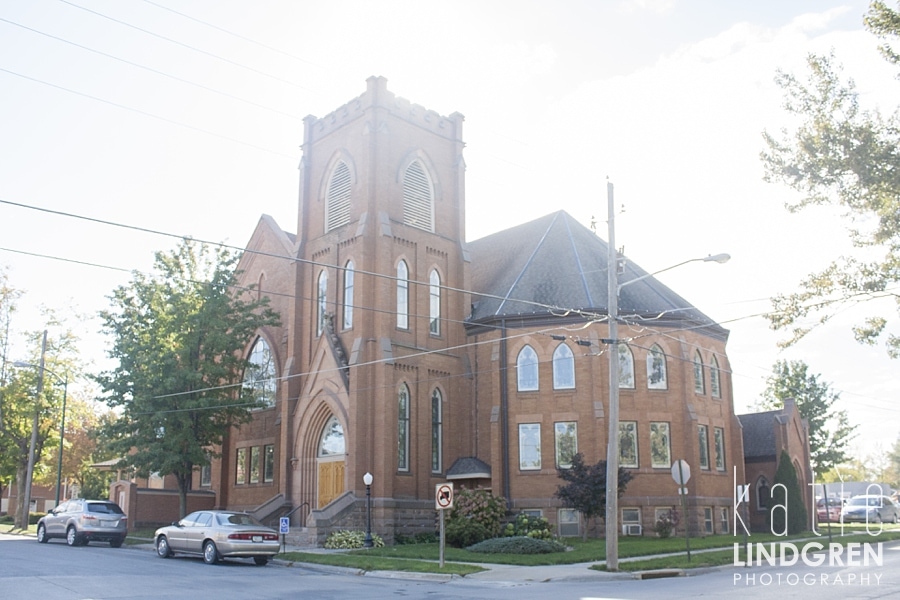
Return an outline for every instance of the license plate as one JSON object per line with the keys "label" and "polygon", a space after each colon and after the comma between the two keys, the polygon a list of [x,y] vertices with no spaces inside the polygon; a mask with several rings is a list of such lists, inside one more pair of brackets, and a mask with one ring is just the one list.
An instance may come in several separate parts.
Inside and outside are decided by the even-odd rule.
{"label": "license plate", "polygon": [[104,527],[115,527],[117,524],[117,520],[100,520],[100,525]]}
{"label": "license plate", "polygon": [[252,536],[252,541],[255,542],[262,542],[263,540],[262,536],[254,535],[256,536]]}

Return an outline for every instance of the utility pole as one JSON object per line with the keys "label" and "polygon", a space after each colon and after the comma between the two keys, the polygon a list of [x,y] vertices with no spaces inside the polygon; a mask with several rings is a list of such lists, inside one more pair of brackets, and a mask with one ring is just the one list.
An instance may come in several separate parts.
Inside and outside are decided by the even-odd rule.
{"label": "utility pole", "polygon": [[43,386],[46,345],[47,345],[47,330],[44,330],[42,342],[38,382],[36,394],[32,429],[30,442],[22,509],[17,516],[19,521],[18,525],[20,529],[27,530],[29,523],[29,518],[33,475],[36,458],[35,456],[38,432],[41,401]]}
{"label": "utility pole", "polygon": [[618,254],[615,243],[614,202],[613,184],[607,181],[608,203],[608,307],[609,391],[608,437],[606,483],[606,571],[618,571],[618,477],[619,459],[618,438],[619,416],[619,385],[618,330],[617,326],[618,312]]}

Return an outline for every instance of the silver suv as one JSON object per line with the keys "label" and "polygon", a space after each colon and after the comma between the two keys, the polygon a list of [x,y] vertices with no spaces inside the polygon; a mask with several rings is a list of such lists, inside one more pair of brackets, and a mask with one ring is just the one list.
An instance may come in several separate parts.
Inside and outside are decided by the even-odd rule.
{"label": "silver suv", "polygon": [[127,517],[116,503],[104,500],[73,499],[63,503],[52,510],[38,521],[37,530],[37,541],[44,544],[51,538],[64,538],[69,546],[78,546],[93,541],[105,541],[116,549],[123,544],[127,534]]}

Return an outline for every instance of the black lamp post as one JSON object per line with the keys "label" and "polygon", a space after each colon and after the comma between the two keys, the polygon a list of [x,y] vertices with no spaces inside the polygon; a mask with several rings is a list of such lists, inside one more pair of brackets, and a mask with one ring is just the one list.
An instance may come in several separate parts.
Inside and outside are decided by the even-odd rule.
{"label": "black lamp post", "polygon": [[363,477],[363,481],[366,487],[366,505],[367,515],[366,536],[364,542],[364,547],[369,548],[373,547],[373,542],[371,530],[371,486],[373,482],[373,477],[371,473],[367,472]]}

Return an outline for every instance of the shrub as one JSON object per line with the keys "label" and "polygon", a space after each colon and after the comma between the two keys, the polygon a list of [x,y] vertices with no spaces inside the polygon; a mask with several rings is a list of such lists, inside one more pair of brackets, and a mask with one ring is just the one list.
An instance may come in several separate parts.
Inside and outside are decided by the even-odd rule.
{"label": "shrub", "polygon": [[516,517],[514,521],[507,524],[504,530],[503,535],[507,537],[520,536],[524,536],[536,539],[548,540],[553,538],[552,527],[546,518],[537,516],[530,516],[524,513],[520,513]]}
{"label": "shrub", "polygon": [[466,549],[473,552],[493,554],[545,554],[566,551],[565,546],[553,540],[546,540],[523,536],[516,536],[488,539],[468,547]]}
{"label": "shrub", "polygon": [[[345,530],[331,532],[326,540],[324,547],[327,549],[356,549],[364,547],[365,537],[365,532]],[[372,537],[374,547],[383,547],[384,543],[383,539],[373,532]]]}
{"label": "shrub", "polygon": [[450,512],[449,519],[451,523],[458,520],[472,520],[478,522],[488,531],[483,539],[500,536],[502,523],[507,513],[505,498],[494,496],[488,491],[462,489],[455,495],[454,505]]}
{"label": "shrub", "polygon": [[446,543],[454,547],[463,548],[470,546],[491,537],[489,532],[485,526],[480,522],[473,519],[463,518],[455,518],[445,525],[445,539]]}
{"label": "shrub", "polygon": [[395,545],[403,545],[422,544],[435,543],[439,541],[439,537],[438,534],[431,532],[421,532],[411,536],[400,534],[395,535],[394,541]]}
{"label": "shrub", "polygon": [[679,517],[676,510],[672,509],[658,519],[654,525],[654,530],[660,538],[666,538],[671,537],[679,521]]}

